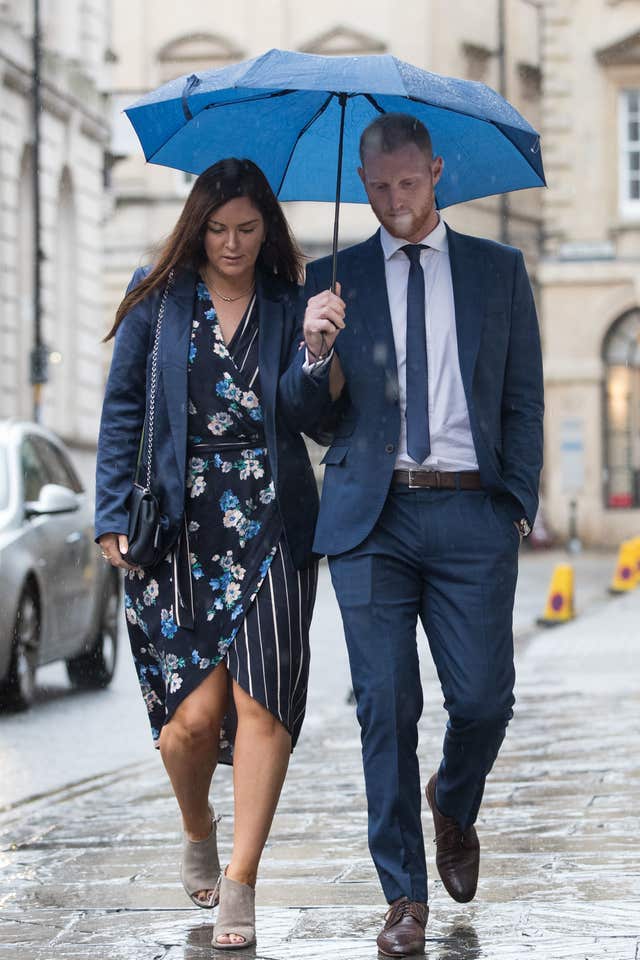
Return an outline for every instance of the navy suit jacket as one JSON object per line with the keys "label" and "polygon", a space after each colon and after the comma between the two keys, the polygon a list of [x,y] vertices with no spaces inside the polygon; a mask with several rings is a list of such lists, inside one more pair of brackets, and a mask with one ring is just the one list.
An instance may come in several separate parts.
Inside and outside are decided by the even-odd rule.
{"label": "navy suit jacket", "polygon": [[[299,410],[305,409],[305,422],[312,423],[328,397],[327,386],[306,377],[292,407],[287,407],[287,397],[280,394],[281,373],[291,366],[300,345],[300,334],[296,326],[298,287],[259,272],[256,289],[259,307],[259,369],[266,441],[285,536],[295,567],[303,568],[311,563],[313,534],[318,510],[317,487],[304,442],[300,434]],[[134,476],[150,381],[153,337],[162,291],[157,289],[131,310],[118,327],[103,406],[97,454],[95,538],[107,533],[128,533],[127,501]],[[187,363],[195,294],[196,275],[187,269],[179,270],[168,296],[160,338],[153,449],[152,489],[160,501],[163,527],[162,545],[166,550],[177,540],[184,514],[187,447],[188,389]],[[141,267],[134,274],[128,290],[137,285],[149,270]],[[145,451],[142,472],[144,477]]]}
{"label": "navy suit jacket", "polygon": [[[503,502],[515,520],[525,516],[532,524],[537,511],[539,478],[542,462],[543,386],[539,332],[533,297],[521,252],[496,242],[459,234],[447,228],[454,297],[459,361],[482,486]],[[336,347],[346,380],[345,393],[334,407],[331,445],[323,460],[326,466],[314,550],[334,556],[354,548],[366,538],[378,519],[390,487],[400,434],[400,418],[397,364],[385,279],[384,259],[379,232],[365,242],[339,252],[337,275],[346,305],[346,328],[337,336]],[[306,299],[331,285],[331,259],[325,257],[307,268]],[[294,367],[301,399],[305,377],[298,357]]]}

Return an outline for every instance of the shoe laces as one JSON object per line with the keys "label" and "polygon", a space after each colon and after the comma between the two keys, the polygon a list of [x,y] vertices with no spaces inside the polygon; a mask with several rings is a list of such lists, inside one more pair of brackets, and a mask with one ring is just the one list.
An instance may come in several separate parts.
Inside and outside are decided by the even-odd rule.
{"label": "shoe laces", "polygon": [[436,844],[446,837],[447,839],[454,842],[458,841],[464,847],[464,833],[460,828],[457,823],[453,822],[438,833],[434,838],[433,842]]}
{"label": "shoe laces", "polygon": [[404,897],[395,903],[391,905],[385,919],[387,928],[393,926],[405,918],[410,916],[423,925],[425,924],[425,905]]}
{"label": "shoe laces", "polygon": [[474,844],[468,842],[467,832],[462,830],[454,820],[452,823],[442,829],[434,838],[433,842],[438,845],[443,840],[442,849],[450,849],[457,846],[464,848],[472,848]]}

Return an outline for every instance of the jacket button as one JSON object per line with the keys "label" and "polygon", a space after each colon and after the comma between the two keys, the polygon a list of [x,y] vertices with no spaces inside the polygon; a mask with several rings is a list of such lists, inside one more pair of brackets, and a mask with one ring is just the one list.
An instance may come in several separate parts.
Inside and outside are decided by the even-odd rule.
{"label": "jacket button", "polygon": [[389,454],[393,453],[395,450],[395,445],[391,443],[387,443],[385,447],[385,451],[388,455]]}

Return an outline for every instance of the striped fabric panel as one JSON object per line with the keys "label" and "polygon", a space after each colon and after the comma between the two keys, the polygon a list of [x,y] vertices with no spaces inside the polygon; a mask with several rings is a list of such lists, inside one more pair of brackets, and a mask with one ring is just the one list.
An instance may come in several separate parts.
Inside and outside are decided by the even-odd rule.
{"label": "striped fabric panel", "polygon": [[310,659],[309,632],[317,585],[317,564],[306,570],[298,571],[293,567],[285,544],[281,541],[270,568],[253,605],[248,612],[235,640],[227,654],[227,666],[230,674],[241,687],[282,722],[292,736],[292,748],[298,740],[305,714]]}

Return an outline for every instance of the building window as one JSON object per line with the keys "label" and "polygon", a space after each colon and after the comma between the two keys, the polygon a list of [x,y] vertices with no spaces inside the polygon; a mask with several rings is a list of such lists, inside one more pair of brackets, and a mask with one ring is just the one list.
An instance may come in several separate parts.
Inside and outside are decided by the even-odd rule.
{"label": "building window", "polygon": [[603,352],[605,365],[604,429],[605,433],[605,506],[616,509],[640,507],[640,309],[634,309],[617,320],[610,329],[605,339]]}
{"label": "building window", "polygon": [[529,63],[522,62],[517,65],[517,70],[520,83],[520,95],[523,100],[537,102],[540,100],[542,91],[542,74],[539,67]]}
{"label": "building window", "polygon": [[620,99],[620,117],[619,121],[620,137],[620,203],[621,213],[625,216],[640,217],[640,88],[621,90]]}
{"label": "building window", "polygon": [[175,192],[180,197],[187,197],[191,191],[194,183],[197,178],[196,174],[194,174],[184,171],[175,171]]}
{"label": "building window", "polygon": [[140,92],[119,92],[110,94],[110,127],[111,131],[110,152],[114,158],[122,158],[130,156],[140,156],[140,143],[133,126],[124,112],[125,108],[129,107],[140,98]]}
{"label": "building window", "polygon": [[494,55],[493,51],[487,47],[473,43],[467,42],[462,43],[462,50],[465,61],[465,77],[470,80],[480,82],[489,82],[489,73],[492,59]]}

